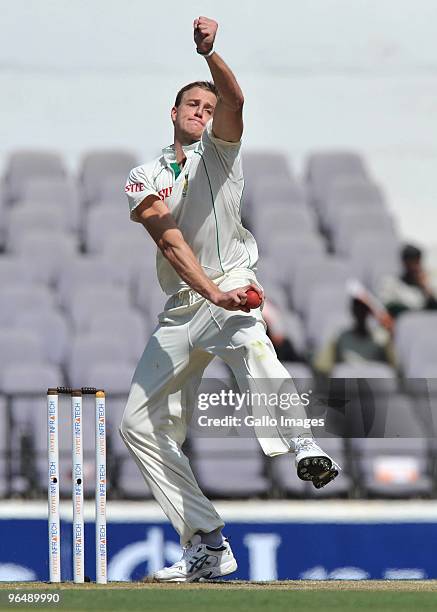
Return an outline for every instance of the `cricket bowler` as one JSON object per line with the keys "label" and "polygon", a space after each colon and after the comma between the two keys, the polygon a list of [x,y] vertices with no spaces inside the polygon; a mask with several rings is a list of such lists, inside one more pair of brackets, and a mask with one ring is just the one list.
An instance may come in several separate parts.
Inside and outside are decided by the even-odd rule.
{"label": "cricket bowler", "polygon": [[[199,487],[181,447],[185,439],[188,419],[206,366],[216,356],[222,359],[231,369],[242,391],[256,389],[260,379],[278,391],[282,380],[296,390],[289,373],[280,362],[268,337],[260,308],[250,310],[246,302],[246,292],[251,288],[263,299],[263,292],[255,274],[258,254],[255,238],[241,224],[240,206],[244,183],[241,158],[243,94],[233,73],[214,48],[218,24],[212,19],[200,17],[194,21],[194,39],[197,52],[208,64],[213,82],[196,81],[181,88],[170,112],[174,130],[174,143],[163,149],[161,157],[131,170],[126,186],[131,219],[143,225],[157,244],[156,266],[159,282],[168,299],[135,371],[120,429],[120,433],[156,499],[180,536],[184,554],[180,561],[155,573],[154,578],[159,581],[188,582],[218,578],[232,573],[238,568],[229,543],[222,535],[224,522]],[[311,481],[317,489],[337,477],[339,467],[314,441],[307,429],[296,427],[293,431],[277,426],[273,436],[254,430],[264,452],[268,456],[294,452],[299,477]],[[304,406],[295,409],[298,416],[306,417]],[[268,414],[268,407],[259,407],[257,415]]]}

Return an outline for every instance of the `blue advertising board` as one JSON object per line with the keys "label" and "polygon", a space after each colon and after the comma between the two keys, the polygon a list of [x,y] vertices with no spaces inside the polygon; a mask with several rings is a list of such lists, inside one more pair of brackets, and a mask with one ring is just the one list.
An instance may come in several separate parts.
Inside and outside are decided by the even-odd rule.
{"label": "blue advertising board", "polygon": [[[338,520],[285,521],[267,517],[262,520],[228,519],[225,533],[229,538],[239,566],[232,578],[241,580],[308,579],[366,579],[437,578],[435,546],[437,539],[437,522],[421,519],[390,522]],[[180,559],[181,551],[176,533],[165,520],[123,520],[108,521],[108,576],[110,580],[139,580],[165,565]],[[42,518],[16,518],[0,516],[0,580],[48,580],[47,537],[47,521]],[[71,580],[71,522],[62,521],[62,580]],[[95,577],[94,546],[94,524],[90,522],[86,524],[86,573],[93,581]]]}

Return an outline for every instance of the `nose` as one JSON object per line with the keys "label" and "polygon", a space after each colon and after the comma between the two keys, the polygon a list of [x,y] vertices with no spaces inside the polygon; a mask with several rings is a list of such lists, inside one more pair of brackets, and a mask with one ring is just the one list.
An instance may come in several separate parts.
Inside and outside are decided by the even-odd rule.
{"label": "nose", "polygon": [[195,115],[196,116],[200,118],[204,117],[203,116],[203,113],[204,111],[202,107],[201,106],[197,106],[196,108]]}

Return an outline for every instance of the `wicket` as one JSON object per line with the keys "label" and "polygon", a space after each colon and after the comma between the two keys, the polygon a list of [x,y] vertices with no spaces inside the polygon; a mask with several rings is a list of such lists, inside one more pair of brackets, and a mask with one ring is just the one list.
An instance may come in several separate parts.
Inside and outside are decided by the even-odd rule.
{"label": "wicket", "polygon": [[96,563],[96,583],[107,584],[107,540],[106,517],[106,430],[105,391],[89,387],[74,389],[63,387],[49,388],[47,392],[48,442],[48,526],[49,548],[49,582],[61,582],[61,555],[59,497],[59,433],[58,397],[62,394],[71,395],[72,451],[72,480],[73,532],[72,550],[73,562],[73,578],[75,583],[83,583],[85,579],[84,574],[84,522],[83,507],[84,503],[83,488],[83,440],[82,395],[95,395],[95,517]]}

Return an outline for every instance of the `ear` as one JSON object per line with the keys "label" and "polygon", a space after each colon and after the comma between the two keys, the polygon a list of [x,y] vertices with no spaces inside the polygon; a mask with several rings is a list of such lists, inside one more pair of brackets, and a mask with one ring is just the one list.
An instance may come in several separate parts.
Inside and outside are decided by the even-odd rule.
{"label": "ear", "polygon": [[176,106],[173,106],[171,110],[171,117],[173,124],[175,123],[177,116],[177,114],[178,110]]}

